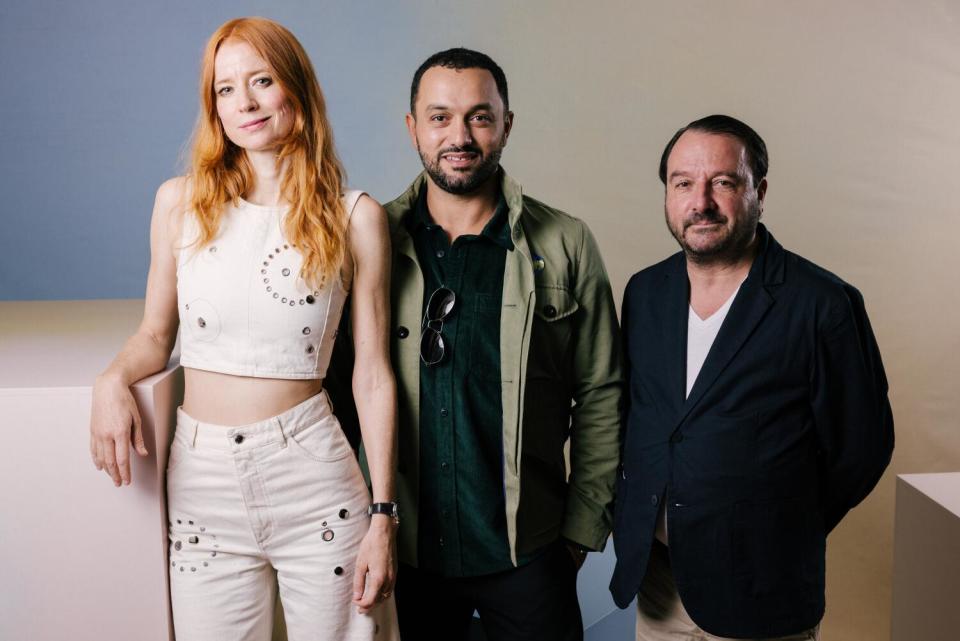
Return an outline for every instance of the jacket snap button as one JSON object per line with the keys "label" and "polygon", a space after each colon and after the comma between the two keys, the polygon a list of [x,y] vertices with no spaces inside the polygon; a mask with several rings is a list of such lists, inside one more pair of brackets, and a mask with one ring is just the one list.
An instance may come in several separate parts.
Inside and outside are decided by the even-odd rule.
{"label": "jacket snap button", "polygon": [[543,312],[547,317],[552,318],[557,315],[557,309],[551,305],[547,305],[543,307]]}
{"label": "jacket snap button", "polygon": [[398,338],[402,339],[406,338],[409,334],[408,328],[404,326],[399,326],[396,333]]}

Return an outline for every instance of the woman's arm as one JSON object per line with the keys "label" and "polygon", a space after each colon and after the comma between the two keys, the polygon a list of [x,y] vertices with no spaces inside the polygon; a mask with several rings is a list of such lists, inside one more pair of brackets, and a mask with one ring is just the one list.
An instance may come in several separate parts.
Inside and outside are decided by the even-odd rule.
{"label": "woman's arm", "polygon": [[[348,237],[353,267],[352,302],[351,315],[355,355],[353,390],[371,479],[374,503],[394,501],[396,438],[396,388],[389,355],[389,301],[390,253],[389,232],[385,212],[373,199],[363,196],[352,213]],[[390,516],[373,514],[369,530],[361,544],[354,581],[354,602],[363,613],[391,594],[395,578],[395,524]]]}
{"label": "woman's arm", "polygon": [[142,433],[140,416],[129,388],[131,384],[162,369],[167,363],[175,342],[178,325],[176,278],[176,262],[174,246],[182,220],[185,178],[176,178],[163,183],[157,193],[151,223],[151,261],[147,284],[144,316],[136,333],[128,339],[117,357],[97,379],[94,386],[90,431],[90,448],[93,461],[98,470],[105,470],[116,486],[131,483],[129,456],[132,428],[133,444],[138,454],[147,455]]}

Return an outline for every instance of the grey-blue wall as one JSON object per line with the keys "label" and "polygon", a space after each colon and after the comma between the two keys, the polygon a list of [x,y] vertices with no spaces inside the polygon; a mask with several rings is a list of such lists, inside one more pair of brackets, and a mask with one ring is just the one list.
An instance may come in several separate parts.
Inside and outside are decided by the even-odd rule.
{"label": "grey-blue wall", "polygon": [[149,260],[148,227],[155,190],[164,179],[181,172],[198,106],[196,87],[200,55],[207,36],[226,19],[242,15],[264,15],[284,23],[300,38],[311,56],[325,92],[339,148],[353,184],[365,188],[382,200],[394,196],[418,169],[418,158],[409,150],[403,121],[410,74],[433,47],[461,43],[455,32],[420,34],[422,21],[412,7],[392,2],[184,2],[105,1],[64,2],[44,1],[0,3],[0,229],[0,300],[142,297]]}

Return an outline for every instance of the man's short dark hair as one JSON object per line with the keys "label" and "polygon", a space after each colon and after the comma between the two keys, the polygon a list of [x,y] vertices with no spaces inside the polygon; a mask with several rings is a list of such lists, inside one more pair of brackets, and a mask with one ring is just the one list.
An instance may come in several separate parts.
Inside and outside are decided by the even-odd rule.
{"label": "man's short dark hair", "polygon": [[726,115],[712,115],[692,122],[677,131],[667,145],[662,155],[659,167],[659,178],[666,185],[667,162],[674,146],[681,135],[690,130],[734,137],[742,143],[746,151],[747,160],[752,174],[754,185],[758,185],[761,180],[766,176],[769,165],[768,153],[765,143],[756,131],[742,121]]}
{"label": "man's short dark hair", "polygon": [[411,84],[410,99],[410,113],[415,116],[415,104],[422,76],[429,69],[436,66],[457,70],[478,68],[488,70],[493,77],[504,106],[505,111],[509,109],[507,81],[503,71],[488,55],[462,47],[457,47],[433,54],[422,63],[415,73]]}

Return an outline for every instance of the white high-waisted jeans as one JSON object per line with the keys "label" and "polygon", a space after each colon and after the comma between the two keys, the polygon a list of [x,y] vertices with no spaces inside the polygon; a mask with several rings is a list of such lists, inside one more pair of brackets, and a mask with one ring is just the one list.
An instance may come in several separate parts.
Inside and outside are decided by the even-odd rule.
{"label": "white high-waisted jeans", "polygon": [[397,637],[395,606],[392,597],[364,616],[351,604],[354,567],[359,544],[370,523],[365,511],[371,500],[353,453],[332,411],[325,391],[277,416],[251,425],[228,427],[197,422],[180,409],[167,472],[171,597],[177,641],[270,641],[276,592],[278,586],[290,641],[395,641]]}

